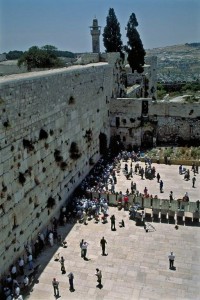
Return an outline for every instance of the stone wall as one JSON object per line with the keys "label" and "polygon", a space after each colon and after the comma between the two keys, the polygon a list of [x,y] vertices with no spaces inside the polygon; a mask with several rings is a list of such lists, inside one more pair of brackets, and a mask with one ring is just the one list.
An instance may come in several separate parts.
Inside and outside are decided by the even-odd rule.
{"label": "stone wall", "polygon": [[[110,130],[108,118],[109,112],[109,101],[112,94],[112,80],[113,68],[106,63],[100,63],[83,66],[78,66],[65,69],[23,74],[1,78],[0,103],[1,118],[0,123],[0,215],[0,226],[1,230],[0,241],[0,257],[1,273],[5,272],[10,265],[24,250],[24,244],[31,241],[59,210],[66,200],[91,169],[90,158],[96,163],[100,157],[99,148],[99,133],[105,133],[109,142]],[[50,202],[55,200],[55,204],[51,209]]]}
{"label": "stone wall", "polygon": [[86,53],[82,54],[78,57],[76,62],[75,63],[75,64],[80,65],[84,65],[92,63],[98,63],[99,61],[99,53]]}
{"label": "stone wall", "polygon": [[[149,147],[153,141],[159,143],[173,143],[180,139],[186,141],[196,140],[200,142],[200,103],[190,103],[157,101],[152,101],[152,99],[143,98],[137,99],[119,98],[121,99],[112,99],[111,102],[110,117],[111,135],[113,136],[118,135],[125,146],[131,145],[132,146],[141,146],[141,144],[145,145],[145,142],[150,142]],[[144,103],[148,102],[148,112],[144,113],[142,108]]]}
{"label": "stone wall", "polygon": [[[181,102],[159,101],[161,102],[152,101],[153,93],[147,98],[124,98],[124,77],[126,73],[119,53],[108,53],[106,54],[87,54],[82,61],[83,65],[66,68],[8,76],[0,78],[1,89],[0,94],[0,224],[1,231],[0,242],[0,259],[1,273],[7,270],[11,263],[21,255],[24,250],[24,244],[35,238],[40,230],[48,224],[51,218],[57,214],[61,207],[92,168],[90,162],[96,163],[100,157],[100,151],[108,146],[111,136],[119,136],[125,145],[138,146],[161,142],[176,141],[177,136],[187,141],[193,139],[200,140],[200,103],[185,104]],[[153,59],[146,75],[148,79],[148,91],[156,79],[155,75],[156,60]],[[101,143],[101,138],[104,133],[107,138],[107,145]],[[102,62],[88,64],[92,60]],[[145,90],[143,81],[141,91]]]}

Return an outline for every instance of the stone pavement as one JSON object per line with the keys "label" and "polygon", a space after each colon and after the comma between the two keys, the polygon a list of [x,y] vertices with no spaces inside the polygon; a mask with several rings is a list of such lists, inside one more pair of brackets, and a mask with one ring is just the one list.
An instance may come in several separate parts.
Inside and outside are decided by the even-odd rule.
{"label": "stone pavement", "polygon": [[[135,222],[129,219],[129,213],[123,210],[119,211],[116,207],[109,207],[109,215],[116,214],[116,231],[110,231],[110,221],[106,224],[99,223],[95,225],[94,220],[88,221],[88,225],[78,224],[68,224],[64,227],[59,227],[59,233],[66,236],[68,247],[64,248],[54,245],[52,248],[48,247],[40,256],[34,264],[41,263],[41,273],[38,278],[38,283],[34,285],[33,290],[26,299],[32,300],[55,299],[51,282],[54,277],[60,282],[60,299],[103,299],[108,300],[119,299],[148,300],[159,299],[167,300],[180,299],[200,299],[199,283],[200,271],[200,227],[190,226],[180,226],[177,231],[172,224],[152,223],[153,227],[151,231],[147,233],[142,227],[135,226]],[[155,165],[164,181],[164,195],[168,199],[169,191],[173,190],[176,198],[188,189],[190,197],[194,201],[199,194],[198,182],[200,175],[197,175],[196,188],[191,189],[191,181],[186,183],[178,173],[178,166]],[[133,175],[140,192],[146,185],[151,194],[159,194],[159,189],[156,180],[141,180],[139,176]],[[88,249],[88,262],[81,258],[79,246],[81,239],[85,239],[89,244]],[[120,172],[117,189],[124,191],[130,187],[130,180],[126,180],[124,175]],[[55,252],[65,257],[66,274],[62,275],[60,269],[60,263],[53,260]],[[175,271],[169,270],[168,255],[170,251],[175,251]],[[96,268],[102,269],[102,279],[103,289],[98,288],[95,274]],[[70,293],[67,273],[74,272],[74,284],[75,292]],[[108,256],[101,256],[100,239],[104,236],[107,241],[106,250]],[[119,223],[123,219],[125,223],[125,228],[120,228]]]}

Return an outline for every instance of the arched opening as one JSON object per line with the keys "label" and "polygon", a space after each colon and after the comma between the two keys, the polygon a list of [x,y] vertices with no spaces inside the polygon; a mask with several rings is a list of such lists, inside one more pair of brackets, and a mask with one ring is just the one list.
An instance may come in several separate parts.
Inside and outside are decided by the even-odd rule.
{"label": "arched opening", "polygon": [[145,131],[143,135],[142,147],[143,146],[145,148],[149,148],[153,147],[153,132],[152,132],[148,130],[149,131]]}

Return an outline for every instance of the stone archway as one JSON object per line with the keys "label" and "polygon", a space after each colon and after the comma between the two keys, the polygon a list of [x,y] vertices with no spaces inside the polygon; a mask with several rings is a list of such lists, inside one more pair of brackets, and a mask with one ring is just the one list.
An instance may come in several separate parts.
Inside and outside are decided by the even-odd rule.
{"label": "stone archway", "polygon": [[142,146],[145,148],[149,148],[153,147],[153,132],[149,130],[148,130],[146,131],[145,131],[143,135]]}

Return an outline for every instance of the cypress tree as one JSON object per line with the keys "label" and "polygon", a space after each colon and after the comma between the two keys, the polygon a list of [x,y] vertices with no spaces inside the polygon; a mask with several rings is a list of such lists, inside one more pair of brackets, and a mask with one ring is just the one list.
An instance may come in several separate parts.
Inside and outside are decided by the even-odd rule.
{"label": "cypress tree", "polygon": [[134,13],[132,13],[129,19],[127,26],[127,33],[126,35],[128,39],[128,43],[127,41],[128,46],[126,49],[128,53],[128,61],[133,73],[135,70],[139,73],[142,73],[143,71],[145,52],[140,36],[136,28],[138,24],[136,17]]}
{"label": "cypress tree", "polygon": [[121,52],[122,48],[121,34],[120,31],[120,25],[118,21],[113,8],[110,8],[109,11],[107,18],[107,22],[105,28],[104,27],[103,40],[104,46],[106,50],[106,52]]}

